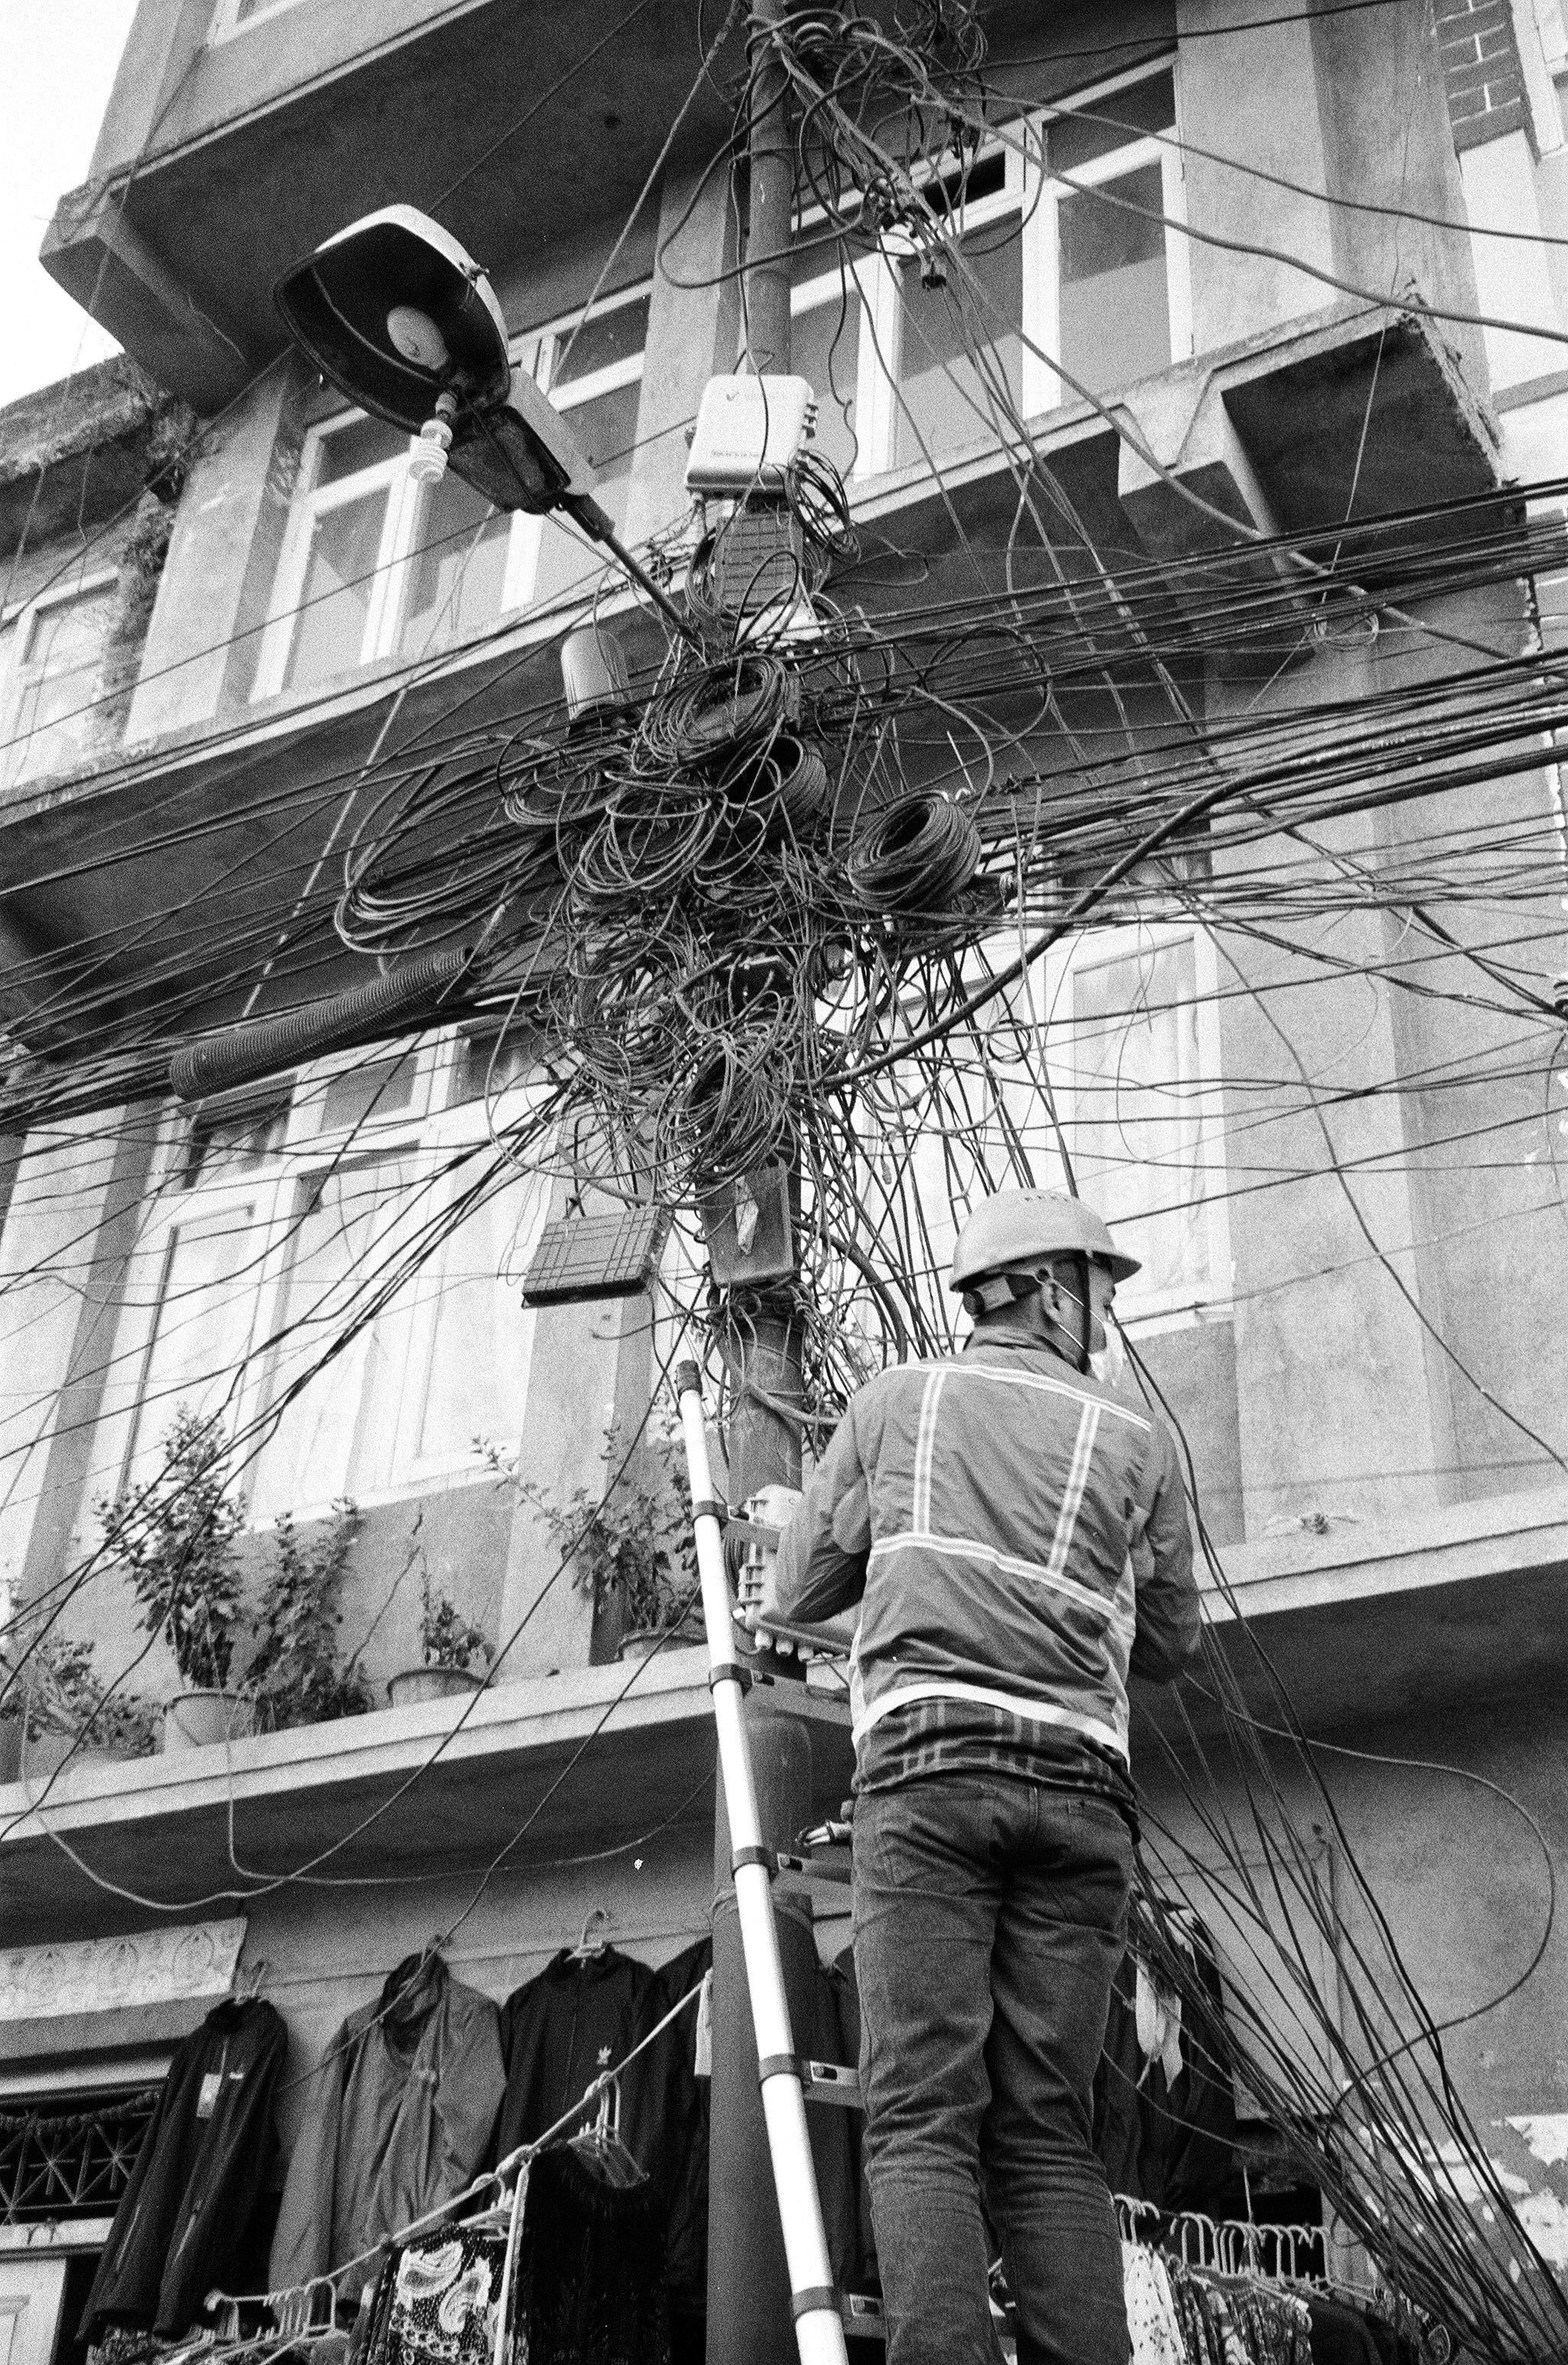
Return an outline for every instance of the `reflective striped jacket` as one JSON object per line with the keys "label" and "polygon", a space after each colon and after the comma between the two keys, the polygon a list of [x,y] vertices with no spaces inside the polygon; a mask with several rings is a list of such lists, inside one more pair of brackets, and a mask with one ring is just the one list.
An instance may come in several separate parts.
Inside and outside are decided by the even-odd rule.
{"label": "reflective striped jacket", "polygon": [[1127,1760],[1127,1674],[1170,1680],[1196,1649],[1199,1616],[1186,1497],[1170,1434],[1131,1395],[1078,1371],[1040,1341],[976,1335],[959,1359],[894,1367],[855,1395],[782,1538],[776,1582],[782,1616],[814,1622],[861,1603],[852,1665],[856,1742],[892,1710],[917,1700],[950,1697],[1020,1714]]}

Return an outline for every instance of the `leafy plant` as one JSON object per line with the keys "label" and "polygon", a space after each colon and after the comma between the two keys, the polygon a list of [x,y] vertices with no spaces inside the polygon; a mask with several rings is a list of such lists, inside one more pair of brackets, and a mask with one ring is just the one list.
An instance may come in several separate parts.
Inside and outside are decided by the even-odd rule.
{"label": "leafy plant", "polygon": [[698,1581],[689,1487],[668,1428],[656,1431],[650,1441],[651,1475],[634,1475],[614,1424],[606,1430],[601,1457],[610,1474],[600,1495],[582,1485],[563,1499],[536,1481],[520,1478],[515,1459],[487,1447],[489,1463],[541,1519],[556,1552],[571,1557],[573,1584],[592,1597],[596,1610],[608,1600],[620,1602],[627,1631],[667,1626],[688,1607]]}
{"label": "leafy plant", "polygon": [[255,1691],[263,1722],[274,1729],[287,1729],[366,1712],[372,1705],[372,1690],[356,1654],[345,1659],[337,1641],[342,1615],[338,1605],[354,1541],[363,1523],[356,1505],[345,1497],[334,1504],[329,1521],[306,1543],[301,1541],[291,1515],[280,1515],[273,1532],[274,1559],[255,1616],[256,1650],[248,1673],[248,1687]]}
{"label": "leafy plant", "polygon": [[243,1521],[243,1506],[231,1493],[227,1444],[215,1422],[181,1405],[165,1442],[162,1466],[149,1482],[96,1504],[106,1548],[125,1567],[140,1610],[142,1631],[167,1640],[185,1684],[193,1689],[226,1687],[232,1660],[234,1631],[240,1618],[241,1590],[236,1541]]}
{"label": "leafy plant", "polygon": [[[154,1705],[134,1692],[106,1687],[92,1666],[95,1644],[52,1631],[41,1636],[27,1654],[13,1690],[17,1715],[27,1714],[26,1739],[33,1742],[48,1732],[80,1737],[88,1745],[143,1755],[152,1750],[156,1712]],[[12,1699],[6,1699],[5,1712],[11,1712]]]}
{"label": "leafy plant", "polygon": [[487,1669],[495,1656],[494,1648],[480,1630],[463,1619],[449,1597],[433,1587],[428,1563],[421,1552],[421,1611],[420,1633],[423,1659],[426,1666],[468,1672],[477,1657]]}

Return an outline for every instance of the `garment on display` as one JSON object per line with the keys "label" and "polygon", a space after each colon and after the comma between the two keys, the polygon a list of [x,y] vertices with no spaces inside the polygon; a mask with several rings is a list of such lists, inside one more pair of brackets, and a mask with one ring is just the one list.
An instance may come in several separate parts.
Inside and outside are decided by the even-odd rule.
{"label": "garment on display", "polygon": [[[498,2011],[493,2001],[454,1978],[438,1952],[408,1956],[390,1975],[377,2001],[351,2015],[333,2036],[310,2091],[289,2166],[272,2253],[270,2281],[274,2290],[297,2286],[360,2257],[465,2189],[492,2156],[492,2140],[506,2084]],[[375,2272],[374,2260],[353,2268],[337,2281],[340,2302],[354,2303]]]}
{"label": "garment on display", "polygon": [[1187,2355],[1166,2265],[1159,2254],[1139,2244],[1123,2242],[1124,2287],[1133,2365],[1187,2365]]}
{"label": "garment on display", "polygon": [[[609,1944],[593,1945],[587,1934],[578,1948],[562,1951],[532,1979],[513,1993],[500,2011],[499,2025],[506,2086],[493,2154],[498,2158],[538,2136],[577,2100],[599,2072],[625,2059],[667,2010],[670,2002],[655,1972]],[[676,2180],[679,2109],[674,2090],[676,2046],[653,2046],[630,2069],[622,2083],[619,2137],[649,2180],[661,2212],[667,2208]]]}
{"label": "garment on display", "polygon": [[670,2365],[669,2321],[665,2259],[665,2209],[651,2182],[618,2191],[594,2177],[569,2150],[551,2150],[532,2165],[517,2262],[513,2365]]}
{"label": "garment on display", "polygon": [[199,2317],[208,2290],[230,2278],[276,2155],[272,2105],[287,2046],[287,2031],[280,2013],[268,2001],[228,2000],[219,2004],[176,2049],[89,2292],[83,2318],[83,2337],[95,2341],[111,2326],[141,2327],[164,2338],[178,2338]]}
{"label": "garment on display", "polygon": [[497,2313],[501,2303],[508,2241],[505,2230],[461,2225],[441,2227],[393,2250],[383,2265],[369,2312],[369,2327],[363,2352],[363,2365],[494,2365]]}
{"label": "garment on display", "polygon": [[1198,1917],[1162,1915],[1159,1928],[1166,1951],[1180,1946],[1187,1967],[1186,1998],[1160,1973],[1155,1950],[1139,1947],[1137,1922],[1114,1982],[1104,2047],[1094,2082],[1094,2143],[1114,2192],[1173,2214],[1220,2208],[1233,2172],[1237,2124],[1220,1977],[1210,1935]]}
{"label": "garment on display", "polygon": [[[711,2038],[701,2061],[700,2003],[672,2024],[650,2050],[668,2052],[663,2082],[670,2099],[672,2141],[676,2164],[666,2223],[666,2268],[669,2300],[672,2365],[703,2365],[706,2354],[708,2210],[711,2079]],[[712,1940],[706,1935],[663,1966],[658,1974],[662,2011],[667,2011],[700,1987],[711,1971]]]}

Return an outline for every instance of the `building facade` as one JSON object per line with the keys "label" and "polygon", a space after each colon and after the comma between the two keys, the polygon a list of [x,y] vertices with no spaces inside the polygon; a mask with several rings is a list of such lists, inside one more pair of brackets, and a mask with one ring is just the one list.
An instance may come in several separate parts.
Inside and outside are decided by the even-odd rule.
{"label": "building facade", "polygon": [[[487,1018],[328,1057],[227,1099],[113,1098],[130,1012],[157,1046],[349,982],[354,961],[306,912],[386,786],[558,700],[561,634],[597,606],[640,647],[638,602],[560,521],[492,513],[458,477],[415,485],[405,437],[344,407],[286,347],[270,294],[278,274],[349,220],[398,200],[431,209],[487,267],[521,364],[578,432],[626,544],[680,563],[688,430],[742,342],[736,188],[722,168],[736,40],[707,74],[690,10],[657,0],[608,39],[592,9],[531,11],[341,0],[140,0],[86,185],[62,197],[42,258],[129,355],[0,419],[0,501],[11,576],[0,631],[0,905],[15,1098],[0,1246],[0,1570],[16,1636],[40,1617],[150,1700],[181,1681],[115,1566],[70,1586],[185,1409],[249,1441],[235,1480],[244,1585],[265,1588],[283,1515],[312,1540],[355,1504],[340,1629],[377,1702],[369,1714],[127,1760],[23,1758],[0,1799],[7,1946],[97,1945],[76,1987],[16,2005],[0,2040],[1,2109],[141,2093],[233,1967],[182,1990],[143,1935],[159,1923],[233,1922],[287,2024],[297,2079],[399,1959],[463,1914],[453,1968],[499,2001],[605,1910],[617,1945],[656,1965],[702,1934],[711,1900],[712,1740],[700,1654],[666,1650],[627,1696],[616,1600],[559,1578],[558,1536],[516,1481],[569,1505],[641,1423],[663,1346],[646,1297],[527,1312],[520,1278],[566,1185],[504,1171],[472,1193],[538,1045]],[[1184,1434],[1229,1593],[1209,1587],[1216,1627],[1245,1612],[1313,1735],[1350,1844],[1438,2020],[1486,2004],[1529,1960],[1544,1911],[1540,1852],[1562,1833],[1560,1581],[1568,1546],[1560,1078],[1540,1021],[1563,959],[1562,796],[1548,739],[1525,767],[1273,835],[1216,820],[1202,858],[1232,918],[1136,888],[1046,958],[1062,1123],[1081,1182],[1146,1261],[1119,1310]],[[1056,488],[1062,543],[1182,599],[1217,551],[1236,612],[1276,594],[1280,548],[1397,514],[1433,513],[1422,548],[1562,519],[1568,316],[1560,90],[1568,42],[1554,0],[1471,0],[1256,19],[1238,0],[1139,0],[1136,7],[987,10],[988,80],[1010,110],[973,151],[962,236],[987,299],[982,349],[895,239],[844,260],[803,201],[793,275],[793,352],[864,544],[898,556],[853,588],[867,615],[1007,582],[1019,498],[997,386]],[[1316,718],[1562,645],[1562,575],[1516,555],[1428,576],[1372,622],[1305,602],[1282,644],[1221,631],[1168,660],[1211,745],[1296,708]],[[1450,2061],[1551,2262],[1568,2265],[1566,1954],[1555,1934],[1525,1987],[1450,2037]],[[31,2291],[41,2365],[107,2225],[91,2197],[50,2212],[6,2195],[0,2290]],[[435,1604],[499,1653],[478,1701],[380,1706]],[[1202,1860],[1176,1767],[1187,1741],[1151,1705],[1137,1768],[1156,1823]],[[845,1713],[812,1689],[821,1806],[847,1780]],[[28,1124],[29,1092],[75,1059],[109,1082]],[[133,1938],[151,1967],[122,2001],[101,1965]],[[1470,861],[1476,891],[1428,913],[1437,871]],[[939,1166],[924,1188],[935,1247],[949,1218]],[[1130,667],[1121,694],[1152,719],[1152,677]],[[415,1277],[364,1302],[429,1234]],[[1291,2184],[1257,2119],[1254,2166]],[[286,2152],[305,2104],[279,2105]]]}

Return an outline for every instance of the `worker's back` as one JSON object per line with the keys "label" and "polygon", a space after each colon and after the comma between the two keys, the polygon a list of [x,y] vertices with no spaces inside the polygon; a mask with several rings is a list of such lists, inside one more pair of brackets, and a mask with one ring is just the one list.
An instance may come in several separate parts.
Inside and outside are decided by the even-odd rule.
{"label": "worker's back", "polygon": [[[1128,1670],[1167,1674],[1187,1654],[1195,1620],[1185,1503],[1168,1436],[1133,1399],[1028,1339],[976,1339],[960,1358],[890,1369],[858,1392],[823,1462],[837,1567],[864,1552],[864,1591],[853,1675],[857,1737],[907,1703],[935,1698],[985,1701],[1126,1758]],[[780,1569],[780,1605],[807,1619],[834,1608],[802,1566]],[[819,1577],[830,1573],[819,1552],[812,1553]]]}

